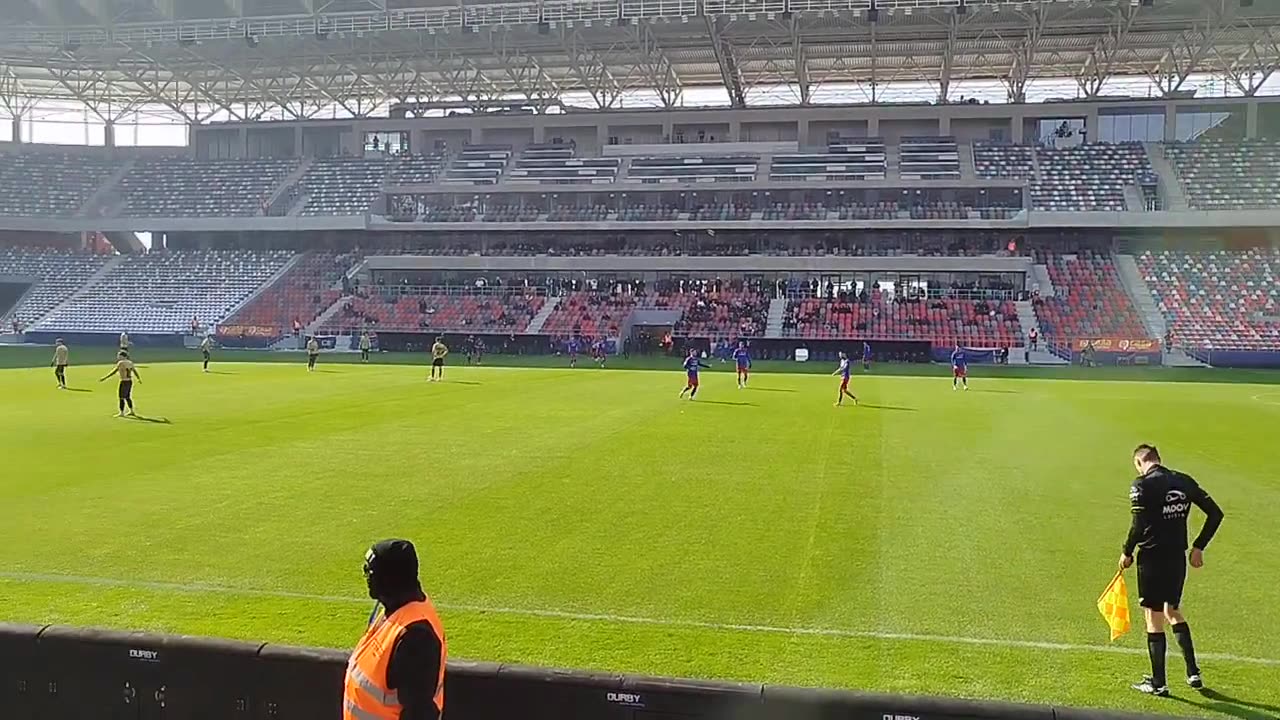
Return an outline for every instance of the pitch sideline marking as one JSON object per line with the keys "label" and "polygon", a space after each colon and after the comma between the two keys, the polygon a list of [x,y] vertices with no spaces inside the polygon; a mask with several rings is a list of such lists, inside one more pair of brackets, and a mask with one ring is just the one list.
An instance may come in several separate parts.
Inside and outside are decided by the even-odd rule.
{"label": "pitch sideline marking", "polygon": [[[465,612],[584,621],[594,621],[660,627],[810,636],[936,643],[1028,649],[1142,655],[1148,655],[1145,649],[1102,645],[1007,639],[857,630],[815,627],[787,627],[766,625],[666,619],[605,613],[589,613],[555,610],[481,606],[462,604],[440,604],[441,609]],[[0,572],[0,580],[56,583],[197,593],[210,593],[270,598],[308,600],[333,603],[368,604],[368,598],[232,587],[212,584],[122,580],[85,576],[15,572]],[[1226,653],[1198,653],[1203,658],[1257,665],[1280,667],[1280,659],[1252,657]]]}
{"label": "pitch sideline marking", "polygon": [[[1280,391],[1269,391],[1252,395],[1251,399],[1262,404],[1276,406],[1280,406]],[[1270,398],[1279,398],[1277,399],[1268,399]]]}

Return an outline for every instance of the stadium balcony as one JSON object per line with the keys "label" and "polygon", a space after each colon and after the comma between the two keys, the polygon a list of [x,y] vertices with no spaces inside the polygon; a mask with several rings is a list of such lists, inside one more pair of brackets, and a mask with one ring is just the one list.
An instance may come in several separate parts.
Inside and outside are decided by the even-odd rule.
{"label": "stadium balcony", "polygon": [[483,212],[482,222],[533,222],[539,219],[540,213],[537,208],[528,206],[511,205],[487,206]]}
{"label": "stadium balcony", "polygon": [[801,182],[884,180],[887,174],[885,142],[879,138],[834,138],[829,141],[826,153],[781,154],[773,156],[769,171],[770,181]]}
{"label": "stadium balcony", "polygon": [[[30,278],[35,280],[34,284],[19,300],[8,314],[24,323],[31,323],[43,317],[81,288],[110,260],[110,256],[79,253],[60,252],[42,248],[7,247],[0,249],[0,276],[11,276],[19,279]],[[6,314],[0,310],[0,316]]]}
{"label": "stadium balcony", "polygon": [[548,215],[547,219],[552,222],[601,222],[610,219],[611,211],[606,205],[596,205],[588,207],[567,207],[561,206],[552,209]]}
{"label": "stadium balcony", "polygon": [[576,158],[576,149],[573,145],[559,144],[537,144],[526,147],[507,174],[506,182],[536,184],[593,184],[614,182],[620,165],[619,158]]}
{"label": "stadium balcony", "polygon": [[902,137],[899,146],[899,176],[905,180],[959,180],[961,176],[959,156],[956,138],[948,136],[940,137]]}
{"label": "stadium balcony", "polygon": [[1109,256],[1086,251],[1075,255],[1050,254],[1042,258],[1057,295],[1052,298],[1038,298],[1032,302],[1045,338],[1062,340],[1108,338],[1131,339],[1147,339],[1149,334],[1123,285],[1113,261]]}
{"label": "stadium balcony", "polygon": [[745,155],[726,156],[699,155],[695,156],[651,157],[637,157],[632,159],[624,182],[651,184],[688,182],[699,183],[744,182],[755,180],[760,160],[759,156]]}
{"label": "stadium balcony", "polygon": [[478,213],[473,207],[438,207],[424,209],[422,216],[423,222],[451,222],[468,223],[477,221]]}
{"label": "stadium balcony", "polygon": [[315,160],[307,169],[299,183],[299,193],[307,199],[300,214],[306,216],[329,216],[362,215],[368,212],[381,193],[381,188],[393,161],[379,158],[325,158]]}
{"label": "stadium balcony", "polygon": [[689,212],[689,220],[739,221],[752,219],[753,210],[749,206],[732,203],[713,203],[715,204],[702,205]]}
{"label": "stadium balcony", "polygon": [[1176,251],[1147,252],[1138,257],[1138,265],[1153,296],[1167,320],[1174,342],[1190,349],[1208,348],[1228,350],[1280,350],[1280,249],[1254,249],[1241,252],[1220,251],[1199,253]]}
{"label": "stadium balcony", "polygon": [[1040,180],[1031,184],[1031,201],[1036,209],[1051,211],[1109,211],[1118,212],[1127,210],[1124,191],[1127,185],[1156,185],[1157,180],[1144,147],[1139,143],[1122,143],[1118,144],[1088,144],[1066,148],[1037,148]]}
{"label": "stadium balcony", "polygon": [[73,216],[96,190],[117,169],[118,164],[108,160],[52,153],[26,154],[0,153],[0,216]]}
{"label": "stadium balcony", "polygon": [[511,145],[492,144],[486,145],[476,144],[464,146],[458,153],[442,178],[442,182],[449,184],[476,185],[492,185],[497,184],[506,170],[512,154]]}
{"label": "stadium balcony", "polygon": [[987,179],[1030,179],[1035,177],[1035,147],[1027,145],[1012,145],[989,142],[974,142],[973,147],[975,171],[978,178]]}
{"label": "stadium balcony", "polygon": [[787,203],[775,202],[765,208],[762,214],[762,218],[767,221],[790,220],[822,220],[827,218],[829,210],[825,205],[817,203]]}
{"label": "stadium balcony", "polygon": [[922,341],[939,347],[957,345],[976,348],[1016,347],[1022,345],[1022,332],[1015,305],[1012,301],[963,300],[950,298],[907,302],[891,302],[887,296],[875,290],[866,300],[808,298],[789,301],[783,325],[784,336],[814,339],[853,339],[875,341]]}
{"label": "stadium balcony", "polygon": [[633,295],[614,295],[601,291],[576,291],[563,297],[543,326],[543,333],[560,336],[577,335],[593,339],[617,335],[623,322],[636,306],[637,297]]}
{"label": "stadium balcony", "polygon": [[447,291],[443,289],[423,288],[379,288],[379,292],[368,297],[356,296],[348,299],[343,307],[324,323],[323,331],[331,333],[354,333],[366,330],[413,333],[430,332],[523,333],[544,303],[544,298],[522,290],[508,293]]}
{"label": "stadium balcony", "polygon": [[254,328],[255,334],[266,337],[281,337],[291,332],[294,320],[304,326],[308,325],[340,297],[341,292],[335,289],[350,264],[335,253],[308,253],[301,258],[278,280],[220,324],[227,328]]}
{"label": "stadium balcony", "polygon": [[957,202],[951,201],[947,202],[932,202],[912,205],[910,209],[910,218],[915,219],[927,219],[931,220],[944,219],[952,219],[961,220],[968,219],[972,208]]}
{"label": "stadium balcony", "polygon": [[34,329],[49,332],[117,333],[123,331],[133,334],[176,334],[189,332],[193,318],[205,326],[220,323],[224,317],[266,282],[291,259],[290,251],[187,251],[183,252],[159,252],[127,257],[100,280],[38,322]]}
{"label": "stadium balcony", "polygon": [[120,215],[134,217],[239,217],[259,215],[273,191],[287,175],[298,167],[299,161],[291,159],[268,159],[201,161],[186,159],[167,159],[163,160],[139,160],[120,181],[118,187],[125,200]]}
{"label": "stadium balcony", "polygon": [[407,155],[399,158],[388,174],[388,185],[408,185],[429,184],[435,182],[444,170],[446,157],[443,151],[437,151],[433,153]]}
{"label": "stadium balcony", "polygon": [[881,202],[874,205],[850,204],[841,205],[838,209],[839,219],[844,220],[897,219],[899,215],[899,206],[893,202]]}
{"label": "stadium balcony", "polygon": [[680,211],[675,207],[654,205],[633,205],[625,208],[619,213],[618,219],[624,221],[664,221],[677,220]]}
{"label": "stadium balcony", "polygon": [[1190,207],[1202,210],[1228,210],[1273,208],[1280,204],[1280,196],[1276,193],[1280,185],[1280,144],[1273,140],[1245,140],[1228,143],[1220,142],[1179,143],[1165,145],[1165,153],[1184,189]]}

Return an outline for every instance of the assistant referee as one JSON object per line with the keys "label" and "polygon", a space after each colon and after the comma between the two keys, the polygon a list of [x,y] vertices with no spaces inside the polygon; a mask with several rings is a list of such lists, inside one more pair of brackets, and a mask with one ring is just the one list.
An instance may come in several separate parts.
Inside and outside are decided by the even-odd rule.
{"label": "assistant referee", "polygon": [[1132,484],[1130,491],[1132,522],[1119,562],[1121,572],[1134,563],[1134,549],[1138,547],[1137,570],[1139,603],[1144,611],[1152,674],[1131,687],[1141,692],[1162,697],[1170,695],[1166,680],[1166,638],[1163,627],[1167,619],[1185,660],[1188,685],[1198,690],[1204,686],[1195,655],[1189,626],[1180,609],[1188,559],[1188,519],[1192,505],[1200,508],[1206,517],[1200,533],[1191,544],[1189,563],[1194,568],[1202,568],[1204,550],[1223,521],[1224,512],[1191,476],[1163,467],[1158,449],[1153,445],[1143,444],[1134,449],[1133,462],[1140,475]]}

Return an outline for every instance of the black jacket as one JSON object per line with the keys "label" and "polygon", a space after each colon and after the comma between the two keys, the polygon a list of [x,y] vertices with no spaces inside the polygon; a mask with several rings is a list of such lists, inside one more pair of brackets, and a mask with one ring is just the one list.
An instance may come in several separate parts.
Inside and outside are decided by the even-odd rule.
{"label": "black jacket", "polygon": [[[388,666],[386,682],[389,688],[397,691],[399,701],[402,706],[401,720],[439,720],[440,715],[433,700],[436,691],[440,668],[442,640],[437,635],[432,625],[424,620],[408,625],[392,649]],[[418,591],[416,595],[388,603],[384,602],[385,612],[388,617],[409,602],[426,600],[426,595]]]}

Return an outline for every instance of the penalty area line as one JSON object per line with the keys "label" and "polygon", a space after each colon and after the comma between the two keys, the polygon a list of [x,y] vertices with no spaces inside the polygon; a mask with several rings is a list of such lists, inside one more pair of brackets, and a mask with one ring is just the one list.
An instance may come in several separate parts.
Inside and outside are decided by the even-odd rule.
{"label": "penalty area line", "polygon": [[[446,603],[439,603],[442,610],[523,617],[635,625],[668,628],[768,634],[995,647],[1000,648],[1102,653],[1147,656],[1147,650],[1120,646],[995,638],[989,638],[816,627],[794,627],[656,618],[607,613],[598,613]],[[0,571],[0,580],[54,583],[139,590],[144,589],[169,592],[201,593],[363,605],[369,603],[369,598],[237,587],[213,584],[125,580],[86,576]],[[1199,658],[1257,665],[1280,667],[1280,659],[1252,657],[1226,653],[1201,652]]]}

